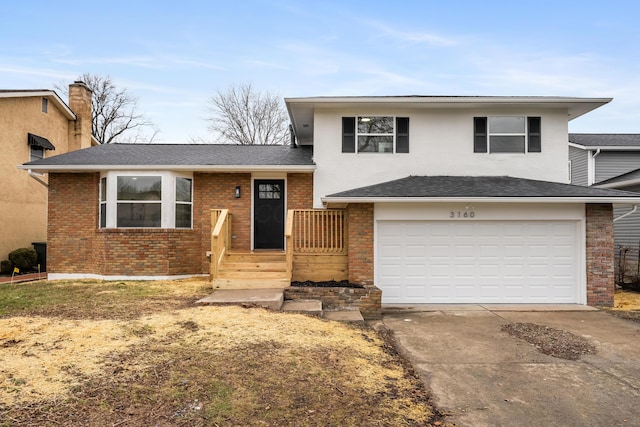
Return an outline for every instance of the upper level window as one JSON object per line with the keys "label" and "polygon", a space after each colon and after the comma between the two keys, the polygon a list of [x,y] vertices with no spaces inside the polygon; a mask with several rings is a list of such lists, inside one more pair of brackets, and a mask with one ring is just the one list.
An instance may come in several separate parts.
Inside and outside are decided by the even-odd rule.
{"label": "upper level window", "polygon": [[48,111],[48,99],[46,98],[42,98],[41,109],[41,110],[43,113],[47,113]]}
{"label": "upper level window", "polygon": [[34,161],[39,160],[45,158],[44,152],[44,148],[39,146],[31,145],[30,148],[30,161]]}
{"label": "upper level window", "polygon": [[409,118],[404,117],[382,116],[359,116],[357,117],[343,117],[342,120],[342,152],[350,153],[359,152],[392,153],[409,153]]}
{"label": "upper level window", "polygon": [[474,152],[479,153],[512,153],[541,152],[541,117],[508,116],[495,116],[491,117],[474,117]]}

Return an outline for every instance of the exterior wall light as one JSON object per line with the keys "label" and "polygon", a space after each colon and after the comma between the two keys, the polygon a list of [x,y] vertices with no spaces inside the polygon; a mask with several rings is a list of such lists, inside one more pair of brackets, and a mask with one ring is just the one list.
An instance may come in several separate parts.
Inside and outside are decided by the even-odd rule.
{"label": "exterior wall light", "polygon": [[241,188],[240,186],[236,186],[235,189],[235,198],[240,198],[241,194]]}

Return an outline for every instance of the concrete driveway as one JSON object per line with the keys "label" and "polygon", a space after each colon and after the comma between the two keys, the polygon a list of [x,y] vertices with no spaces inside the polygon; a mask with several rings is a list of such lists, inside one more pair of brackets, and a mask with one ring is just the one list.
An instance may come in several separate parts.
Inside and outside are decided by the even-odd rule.
{"label": "concrete driveway", "polygon": [[[446,420],[460,426],[640,426],[640,324],[616,318],[604,312],[575,306],[580,311],[545,311],[546,307],[537,307],[535,312],[513,307],[451,306],[414,307],[410,309],[383,309],[383,323],[394,332],[398,343],[431,390],[436,406],[449,416]],[[533,323],[563,329],[588,339],[597,346],[597,354],[583,356],[575,362],[541,354],[533,345],[501,331],[501,326],[510,322]]]}

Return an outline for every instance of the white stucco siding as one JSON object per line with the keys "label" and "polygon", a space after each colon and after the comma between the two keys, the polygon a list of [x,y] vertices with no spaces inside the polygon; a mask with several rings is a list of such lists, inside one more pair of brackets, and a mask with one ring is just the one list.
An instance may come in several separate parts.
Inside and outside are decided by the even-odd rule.
{"label": "white stucco siding", "polygon": [[[316,109],[314,120],[314,157],[317,167],[314,177],[314,202],[316,207],[323,206],[319,198],[333,193],[401,178],[411,175],[490,176],[508,176],[568,183],[567,168],[568,155],[567,146],[567,110],[557,109],[508,110],[504,109],[478,110],[443,109],[393,110],[377,109],[342,110]],[[542,153],[505,154],[481,154],[473,152],[473,117],[497,115],[530,116],[542,116]],[[377,153],[342,153],[342,117],[358,115],[389,115],[410,118],[410,152],[405,154]]]}

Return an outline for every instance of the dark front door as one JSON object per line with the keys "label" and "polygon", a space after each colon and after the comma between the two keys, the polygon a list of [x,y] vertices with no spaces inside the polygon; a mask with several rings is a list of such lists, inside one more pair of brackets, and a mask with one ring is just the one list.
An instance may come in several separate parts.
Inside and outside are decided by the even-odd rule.
{"label": "dark front door", "polygon": [[284,180],[254,180],[254,249],[284,249]]}

